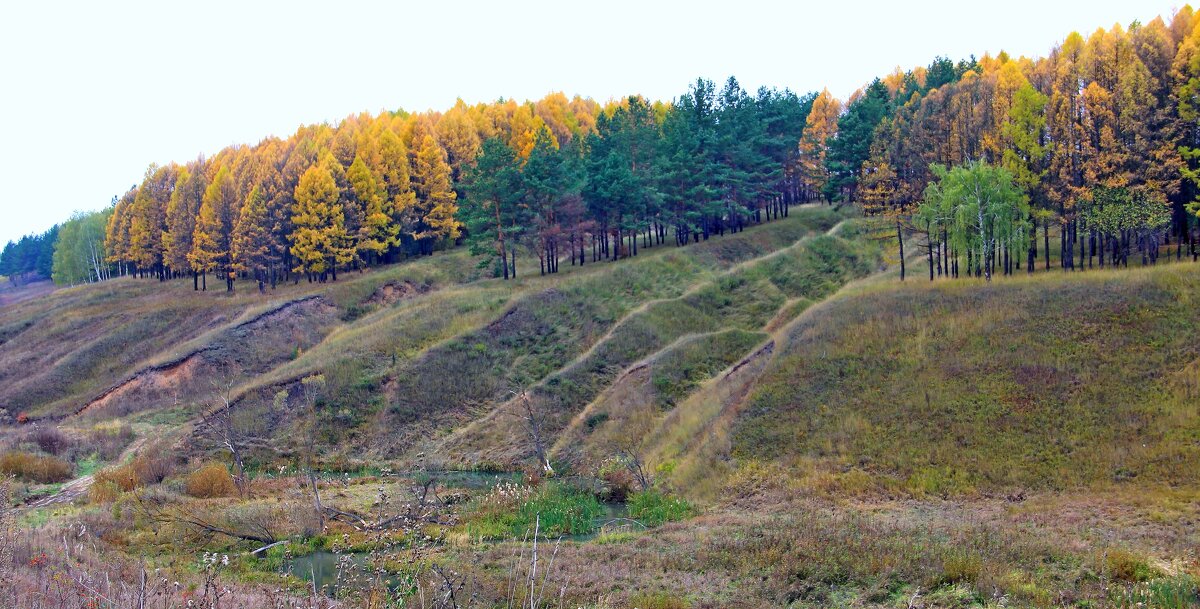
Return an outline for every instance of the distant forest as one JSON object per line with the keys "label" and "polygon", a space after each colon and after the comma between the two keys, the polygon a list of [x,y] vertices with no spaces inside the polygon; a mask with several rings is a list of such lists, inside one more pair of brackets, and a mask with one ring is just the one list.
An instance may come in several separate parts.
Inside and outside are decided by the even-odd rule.
{"label": "distant forest", "polygon": [[826,92],[801,94],[765,88],[747,93],[733,77],[721,85],[701,79],[671,103],[632,97],[606,103],[556,93],[534,102],[458,103],[446,112],[358,114],[337,123],[303,126],[291,137],[226,148],[210,158],[150,166],[141,182],[100,212],[78,215],[48,232],[9,244],[0,256],[0,275],[42,275],[68,285],[128,275],[167,279],[189,276],[199,290],[213,277],[231,291],[238,280],[252,280],[260,290],[280,281],[335,281],[338,273],[465,244],[505,279],[515,274],[517,257],[536,257],[542,273],[555,273],[563,261],[573,265],[637,256],[639,249],[693,243],[787,215],[789,206],[805,202],[852,202],[894,224],[896,238],[916,238],[933,276],[991,276],[1050,266],[1053,232],[1057,266],[1068,269],[1127,264],[1132,251],[1151,264],[1164,255],[1196,257],[1200,203],[1200,21],[1187,6],[1170,18],[1071,35],[1039,60],[1001,54],[957,61],[937,57],[930,65],[879,77],[843,102]]}

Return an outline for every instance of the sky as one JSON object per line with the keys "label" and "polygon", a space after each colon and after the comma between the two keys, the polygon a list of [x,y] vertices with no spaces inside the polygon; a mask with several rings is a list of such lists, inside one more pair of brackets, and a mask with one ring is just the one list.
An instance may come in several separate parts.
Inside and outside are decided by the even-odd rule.
{"label": "sky", "polygon": [[1043,56],[1069,33],[1173,15],[1179,0],[1009,0],[993,3],[951,1],[656,1],[546,2],[451,0],[414,2],[327,2],[244,0],[70,2],[41,0],[3,2],[0,18],[0,243],[48,228],[79,210],[100,209],[140,180],[149,164],[209,157],[225,146],[292,134],[302,124],[333,122],[362,111],[447,109],[460,97],[471,104],[500,98],[537,99],[554,90],[604,101],[635,93],[663,101],[677,97],[699,76],[722,82],[733,74],[748,91],[764,85],[804,92],[825,87],[842,99],[876,76],[929,63],[938,54],[954,59],[1006,50],[1012,55]]}

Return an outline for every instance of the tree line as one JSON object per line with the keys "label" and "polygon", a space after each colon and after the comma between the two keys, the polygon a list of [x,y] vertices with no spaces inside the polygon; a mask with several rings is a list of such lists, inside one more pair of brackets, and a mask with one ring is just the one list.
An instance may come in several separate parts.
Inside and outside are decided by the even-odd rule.
{"label": "tree line", "polygon": [[1034,60],[1000,55],[955,64],[940,58],[922,72],[895,73],[858,92],[842,115],[830,147],[860,124],[873,124],[871,143],[849,156],[860,169],[852,176],[835,163],[825,165],[833,196],[858,198],[869,213],[888,214],[926,236],[930,275],[960,276],[960,259],[968,275],[984,276],[1034,270],[1040,258],[1047,270],[1051,265],[1051,227],[1058,235],[1058,265],[1068,270],[1128,264],[1131,251],[1141,255],[1143,264],[1154,264],[1163,254],[1196,258],[1200,212],[1197,200],[1200,171],[1200,19],[1186,6],[1171,18],[1101,29],[1086,37],[1073,32],[1044,58]]}
{"label": "tree line", "polygon": [[[206,289],[209,274],[221,278],[229,290],[240,277],[265,285],[285,281],[336,279],[337,272],[385,263],[465,242],[492,261],[497,276],[512,277],[519,254],[537,256],[542,273],[555,273],[560,265],[620,259],[671,241],[680,246],[784,215],[792,203],[820,200],[858,202],[867,214],[893,217],[903,246],[904,228],[924,236],[931,275],[994,275],[1050,263],[1051,228],[1055,229],[1062,269],[1127,263],[1132,251],[1152,264],[1165,252],[1196,257],[1200,214],[1200,21],[1187,6],[1172,17],[1069,36],[1041,59],[986,55],[956,62],[938,57],[930,65],[879,77],[842,102],[826,91],[802,95],[766,88],[748,94],[732,77],[720,87],[702,78],[669,104],[631,97],[606,103],[555,93],[535,102],[458,103],[447,112],[359,114],[337,123],[301,127],[293,136],[226,148],[211,158],[148,168],[144,178],[104,213],[104,242],[98,246],[94,221],[74,217],[75,228],[64,234],[63,281],[76,282],[133,274],[164,279],[191,275],[195,289]],[[1000,195],[980,204],[982,191]]]}
{"label": "tree line", "polygon": [[639,250],[670,243],[679,246],[742,230],[747,224],[786,216],[789,204],[805,199],[798,170],[798,143],[816,95],[799,96],[791,92],[764,88],[751,95],[733,77],[719,89],[712,81],[699,79],[671,105],[652,104],[636,95],[607,106],[596,115],[593,129],[561,142],[547,126],[540,126],[526,149],[516,149],[497,137],[484,139],[475,163],[465,172],[462,216],[474,251],[495,256],[497,274],[507,278],[515,274],[517,250],[537,254],[541,273],[555,273],[564,257],[573,265],[636,256]]}
{"label": "tree line", "polygon": [[37,277],[49,278],[51,274],[55,244],[58,232],[58,225],[41,234],[27,235],[15,241],[9,241],[0,253],[0,275],[14,281]]}
{"label": "tree line", "polygon": [[[254,146],[234,146],[185,164],[151,165],[141,180],[103,212],[75,216],[61,244],[59,281],[73,283],[130,275],[163,279],[191,276],[195,290],[205,290],[210,276],[220,278],[231,291],[237,278],[253,279],[261,290],[280,281],[336,280],[337,272],[390,262],[466,242],[477,252],[496,252],[496,276],[515,276],[517,255],[536,255],[543,273],[557,272],[562,257],[574,263],[637,256],[638,250],[663,244],[671,233],[677,246],[740,230],[749,223],[786,215],[788,204],[805,198],[798,172],[798,142],[815,96],[763,88],[751,96],[731,77],[722,89],[702,78],[674,103],[651,102],[636,96],[603,104],[555,93],[535,102],[501,101],[470,106],[461,101],[445,113],[353,115],[337,124],[304,126],[288,139],[269,138]],[[102,240],[95,223],[104,222]]]}

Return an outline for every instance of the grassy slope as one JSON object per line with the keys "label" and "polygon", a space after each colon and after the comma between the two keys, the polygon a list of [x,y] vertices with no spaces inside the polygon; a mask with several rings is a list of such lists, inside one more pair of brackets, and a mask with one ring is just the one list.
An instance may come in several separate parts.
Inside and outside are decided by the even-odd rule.
{"label": "grassy slope", "polygon": [[[0,309],[0,404],[37,413],[65,412],[146,366],[233,339],[276,351],[271,367],[247,378],[239,391],[266,402],[273,388],[317,371],[329,379],[326,439],[344,454],[372,448],[368,456],[397,457],[429,449],[450,462],[520,461],[529,455],[519,419],[507,416],[509,390],[527,388],[544,413],[556,458],[593,465],[619,447],[641,449],[657,465],[683,468],[685,483],[715,468],[731,471],[740,463],[771,462],[809,479],[851,490],[945,494],[1018,488],[1063,488],[1134,480],[1194,485],[1199,423],[1194,407],[1200,323],[1193,264],[1113,272],[1050,273],[980,282],[878,282],[847,289],[821,307],[808,308],[874,268],[859,221],[841,226],[838,235],[822,235],[846,216],[828,209],[795,209],[790,218],[682,249],[662,246],[619,264],[588,264],[549,278],[526,273],[515,283],[482,278],[462,251],[364,273],[347,273],[338,284],[283,286],[264,299],[252,289],[195,295],[187,282],[122,281],[65,290]],[[237,334],[240,324],[256,315],[315,294],[335,309],[337,320],[289,327],[286,337]],[[420,287],[398,303],[376,303],[371,297],[387,283]],[[753,366],[736,365],[757,349]]]}
{"label": "grassy slope", "polygon": [[768,255],[807,235],[826,230],[843,217],[830,209],[794,210],[792,218],[682,249],[663,247],[644,250],[639,257],[620,264],[592,264],[573,275],[536,282],[515,299],[499,317],[477,330],[456,337],[399,366],[390,374],[389,406],[376,420],[374,445],[386,446],[393,453],[430,449],[454,461],[511,460],[515,445],[526,446],[520,436],[473,433],[480,427],[470,425],[444,442],[439,438],[485,413],[479,424],[487,430],[496,419],[496,406],[503,406],[513,389],[555,387],[574,394],[566,399],[575,406],[545,405],[557,430],[561,409],[581,406],[618,372],[656,344],[674,339],[676,327],[642,327],[642,333],[622,343],[615,339],[639,311],[676,299],[738,263]]}
{"label": "grassy slope", "polygon": [[[660,247],[645,249],[635,259],[565,268],[557,277],[540,277],[526,266],[517,282],[482,279],[474,261],[463,250],[362,273],[345,273],[337,283],[285,285],[263,297],[248,285],[229,295],[219,289],[196,295],[187,280],[164,282],[128,278],[98,285],[59,290],[39,302],[23,302],[0,311],[0,369],[7,382],[0,385],[0,403],[12,410],[44,415],[66,415],[143,371],[199,352],[236,363],[246,371],[236,393],[267,402],[276,387],[317,371],[327,375],[329,412],[344,414],[326,421],[333,430],[328,439],[383,436],[387,454],[398,454],[411,446],[410,440],[470,419],[486,401],[498,399],[507,389],[536,383],[580,355],[631,310],[657,298],[673,298],[738,263],[771,254],[805,236],[824,231],[843,218],[845,214],[826,209],[794,209],[789,218],[684,248]],[[294,318],[247,327],[246,321],[313,296],[332,309],[332,318]],[[184,395],[151,394],[138,396],[147,415],[173,402],[203,402],[211,391],[185,385]],[[398,302],[379,303],[372,297],[387,283],[417,288]],[[177,417],[159,417],[164,422],[182,420]]]}
{"label": "grassy slope", "polygon": [[1037,275],[983,283],[975,281],[875,285],[839,299],[786,330],[786,343],[747,400],[733,430],[731,452],[739,461],[775,461],[802,477],[820,478],[846,489],[952,494],[1022,488],[1057,489],[1113,484],[1161,484],[1195,486],[1200,479],[1200,415],[1197,411],[1197,367],[1200,363],[1200,288],[1193,263],[1125,271]]}

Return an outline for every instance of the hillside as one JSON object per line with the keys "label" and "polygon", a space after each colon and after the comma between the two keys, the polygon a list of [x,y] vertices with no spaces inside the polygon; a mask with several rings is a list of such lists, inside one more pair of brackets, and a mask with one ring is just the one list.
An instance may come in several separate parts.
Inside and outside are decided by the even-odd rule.
{"label": "hillside", "polygon": [[[660,337],[647,337],[640,307],[678,305],[712,313],[703,323],[713,330],[726,324],[726,318],[752,316],[738,323],[748,330],[764,325],[801,292],[824,293],[828,287],[802,284],[771,294],[743,286],[771,286],[755,268],[808,254],[807,238],[824,233],[847,216],[833,209],[797,209],[789,218],[686,248],[652,248],[623,263],[586,264],[561,273],[561,280],[541,277],[522,269],[516,284],[482,278],[472,259],[461,251],[360,273],[343,274],[338,282],[285,284],[263,296],[251,288],[229,294],[192,291],[190,282],[139,281],[130,278],[57,291],[42,300],[19,303],[0,312],[0,401],[11,413],[52,420],[161,419],[170,412],[176,422],[213,405],[215,381],[234,384],[236,397],[246,408],[267,407],[274,393],[313,373],[323,373],[329,386],[324,401],[329,412],[352,411],[329,421],[331,428],[350,436],[386,429],[386,438],[361,438],[354,452],[370,447],[376,457],[397,457],[417,438],[445,433],[485,402],[546,379],[587,353],[602,358],[595,365],[620,369],[637,357],[657,351],[690,328],[671,328]],[[828,264],[850,264],[857,275],[870,271],[848,250],[829,254],[849,257]],[[447,378],[424,370],[455,370],[454,386],[432,386]]]}
{"label": "hillside", "polygon": [[[26,522],[88,522],[114,547],[81,562],[140,556],[168,566],[184,547],[242,554],[269,539],[291,540],[286,553],[236,559],[238,569],[225,575],[247,599],[258,599],[254,581],[281,581],[303,590],[304,573],[284,577],[292,556],[320,550],[384,558],[402,547],[379,543],[365,516],[407,496],[428,478],[439,495],[458,499],[434,505],[443,528],[420,553],[456,570],[474,596],[499,599],[519,569],[520,513],[535,504],[542,524],[577,541],[561,542],[547,576],[579,604],[605,599],[613,606],[996,606],[1051,606],[1061,599],[1180,608],[1196,599],[1194,546],[1200,468],[1200,325],[1195,263],[1167,263],[1131,270],[1037,273],[993,280],[899,280],[887,229],[846,209],[806,205],[777,220],[690,246],[646,248],[635,258],[570,267],[546,277],[523,265],[515,281],[488,277],[462,249],[340,276],[337,282],[281,284],[273,291],[193,292],[191,282],[122,279],[25,298],[0,310],[0,402],[67,436],[62,450],[29,424],[3,429],[7,447],[68,458],[80,479],[66,486],[22,483],[17,496],[40,497]],[[204,498],[191,488],[205,463],[230,463],[220,427],[205,424],[225,396],[233,402],[231,425],[253,478],[245,498]],[[541,479],[529,423],[534,418],[557,481],[542,482],[539,491],[489,490],[477,481],[521,470]],[[294,484],[312,458],[331,517],[325,526],[351,540],[350,551],[313,529],[305,483]],[[573,486],[595,489],[640,524],[622,525],[622,515],[553,524],[557,509],[592,510]],[[309,410],[305,377],[325,379]],[[638,491],[638,471],[658,490]]]}
{"label": "hillside", "polygon": [[[777,347],[745,398],[727,416],[727,438],[681,450],[678,442],[659,442],[661,458],[700,459],[683,479],[696,483],[727,462],[713,459],[712,450],[736,463],[770,463],[800,487],[818,486],[853,495],[953,496],[1122,486],[1195,488],[1200,457],[1200,412],[1196,411],[1200,337],[1193,263],[1136,271],[1034,276],[993,283],[876,283],[855,287],[777,332]],[[681,421],[701,414],[716,397],[700,392],[682,406]]]}

